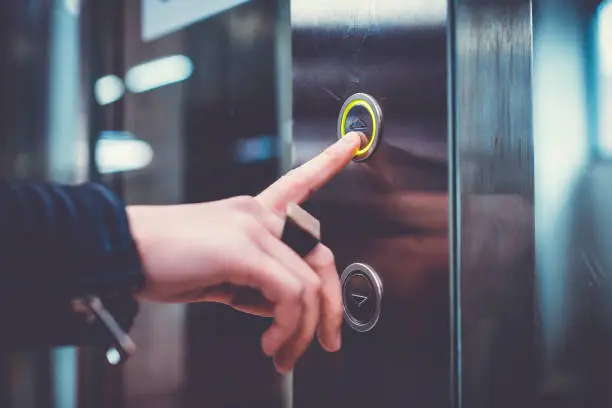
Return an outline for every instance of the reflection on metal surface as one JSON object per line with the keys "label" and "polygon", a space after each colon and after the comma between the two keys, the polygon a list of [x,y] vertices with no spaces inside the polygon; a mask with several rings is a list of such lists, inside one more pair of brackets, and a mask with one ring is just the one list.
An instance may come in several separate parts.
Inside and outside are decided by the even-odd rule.
{"label": "reflection on metal surface", "polygon": [[355,93],[363,92],[373,96],[380,104],[385,117],[385,133],[376,153],[363,163],[352,163],[306,203],[306,208],[321,221],[324,243],[334,251],[339,271],[357,260],[374,267],[384,283],[383,313],[374,330],[359,334],[346,325],[343,330],[343,347],[337,354],[324,353],[316,343],[299,362],[294,375],[294,404],[296,408],[334,406],[360,408],[410,406],[446,407],[449,399],[448,206],[447,171],[446,0],[416,1],[327,1],[291,0],[293,60],[293,138],[295,145],[295,166],[317,155],[337,137],[338,114],[345,100]]}
{"label": "reflection on metal surface", "polygon": [[141,169],[149,165],[153,159],[154,154],[151,145],[145,141],[138,139],[128,132],[120,132],[106,131],[102,133],[95,147],[95,156],[97,165],[100,173],[109,173],[131,171]]}
{"label": "reflection on metal surface", "polygon": [[237,140],[235,144],[235,161],[238,163],[250,163],[259,162],[271,159],[275,153],[275,138],[271,136],[258,136],[244,140]]}
{"label": "reflection on metal surface", "polygon": [[122,79],[115,75],[107,75],[96,80],[94,87],[94,96],[97,102],[101,105],[106,105],[114,102],[120,99],[124,95],[125,89]]}
{"label": "reflection on metal surface", "polygon": [[483,0],[462,0],[453,3],[455,19],[453,53],[453,80],[454,140],[453,153],[455,190],[453,196],[454,253],[453,258],[456,280],[455,314],[459,335],[455,359],[456,376],[460,379],[458,401],[463,407],[476,408],[533,406],[534,378],[537,372],[534,305],[534,186],[531,85],[532,29],[531,0],[507,0],[495,2]]}
{"label": "reflection on metal surface", "polygon": [[250,0],[140,0],[142,11],[142,36],[144,41],[150,41],[169,34],[178,30],[183,29],[204,19],[209,18],[224,12],[231,8],[241,5]]}
{"label": "reflection on metal surface", "polygon": [[152,61],[141,63],[129,69],[126,74],[125,81],[128,90],[135,93],[140,93],[152,90],[163,86],[172,84],[183,81],[189,78],[193,71],[193,63],[189,57],[182,55],[175,55],[158,58]]}
{"label": "reflection on metal surface", "polygon": [[410,12],[407,11],[405,2],[384,0],[312,0],[308,2],[296,1],[292,3],[292,24],[299,28],[327,29],[328,28],[348,30],[358,27],[366,27],[371,30],[382,30],[392,27],[420,26],[427,27],[443,24],[446,18],[446,3],[442,1],[416,0],[409,0]]}
{"label": "reflection on metal surface", "polygon": [[106,358],[109,364],[113,365],[117,365],[119,364],[121,360],[121,356],[117,349],[113,348],[109,348],[106,353]]}

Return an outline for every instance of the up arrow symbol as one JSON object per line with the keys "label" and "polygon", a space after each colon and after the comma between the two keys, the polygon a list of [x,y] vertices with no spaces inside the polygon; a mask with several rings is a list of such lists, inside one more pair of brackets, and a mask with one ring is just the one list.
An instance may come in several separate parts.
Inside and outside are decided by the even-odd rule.
{"label": "up arrow symbol", "polygon": [[349,129],[354,131],[359,130],[367,130],[367,125],[361,118],[357,117],[354,121],[352,121],[349,127]]}

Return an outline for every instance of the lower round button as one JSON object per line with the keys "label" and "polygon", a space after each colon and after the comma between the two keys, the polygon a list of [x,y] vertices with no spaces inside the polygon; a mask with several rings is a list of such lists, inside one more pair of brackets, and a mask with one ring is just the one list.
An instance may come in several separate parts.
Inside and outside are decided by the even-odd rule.
{"label": "lower round button", "polygon": [[359,332],[366,332],[372,329],[378,321],[381,313],[382,289],[382,283],[377,273],[368,265],[361,263],[355,263],[348,266],[343,272],[341,278],[341,282],[343,294],[344,318],[348,325],[355,330]]}

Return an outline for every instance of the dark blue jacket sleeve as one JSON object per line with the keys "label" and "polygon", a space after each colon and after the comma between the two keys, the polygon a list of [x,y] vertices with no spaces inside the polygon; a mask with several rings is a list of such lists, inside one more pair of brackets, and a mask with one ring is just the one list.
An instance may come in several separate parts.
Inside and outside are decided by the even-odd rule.
{"label": "dark blue jacket sleeve", "polygon": [[66,186],[49,183],[0,182],[0,326],[0,344],[25,347],[70,344],[81,345],[106,344],[110,341],[96,325],[88,324],[82,315],[74,312],[71,302],[76,298],[88,295],[97,295],[122,328],[128,331],[139,308],[132,294],[143,286],[139,255],[130,231],[124,205],[116,195],[100,184],[90,183],[77,186]]}

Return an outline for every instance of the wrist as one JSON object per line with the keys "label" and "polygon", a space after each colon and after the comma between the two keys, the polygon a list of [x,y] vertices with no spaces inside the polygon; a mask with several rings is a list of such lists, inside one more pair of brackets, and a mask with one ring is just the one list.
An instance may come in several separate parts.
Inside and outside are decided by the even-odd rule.
{"label": "wrist", "polygon": [[147,258],[146,253],[146,238],[149,234],[146,230],[151,228],[150,207],[146,206],[126,206],[126,213],[130,231],[136,252],[140,260],[141,270],[143,278],[140,287],[133,291],[133,296],[139,300],[146,286],[147,267],[146,262]]}

